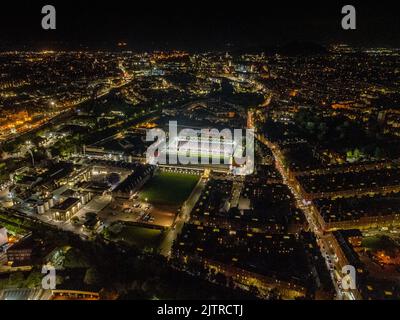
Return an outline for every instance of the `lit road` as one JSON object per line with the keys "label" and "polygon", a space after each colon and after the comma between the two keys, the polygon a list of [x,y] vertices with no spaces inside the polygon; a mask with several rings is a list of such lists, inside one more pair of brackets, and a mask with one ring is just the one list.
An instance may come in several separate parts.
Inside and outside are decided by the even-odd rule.
{"label": "lit road", "polygon": [[232,179],[233,183],[232,192],[231,203],[231,207],[238,207],[239,205],[240,196],[242,192],[242,190],[244,186],[244,176],[236,176]]}
{"label": "lit road", "polygon": [[167,232],[160,247],[160,254],[165,255],[163,256],[169,257],[171,253],[171,249],[174,241],[178,235],[181,231],[184,225],[190,218],[190,214],[193,208],[200,197],[206,183],[206,179],[202,177],[197,184],[193,190],[187,201],[183,205],[181,211],[178,215],[173,226]]}
{"label": "lit road", "polygon": [[[72,111],[91,99],[92,98],[87,97],[89,98],[85,98],[78,102],[70,105],[62,110],[57,112],[53,115],[42,121],[40,123],[32,124],[29,129],[2,137],[1,142],[6,141],[13,141],[18,138],[30,133],[33,133],[50,124],[55,123],[59,120],[64,120],[64,118],[73,115]],[[121,88],[129,84],[133,79],[132,75],[128,75],[121,78],[121,83],[117,84],[110,85],[107,89],[96,96],[96,99],[98,99],[106,96],[112,92],[112,90]]]}
{"label": "lit road", "polygon": [[317,238],[317,242],[320,248],[321,253],[325,260],[326,264],[331,276],[333,285],[336,291],[336,299],[340,300],[345,299],[353,300],[354,296],[350,293],[341,290],[338,285],[340,281],[340,275],[335,270],[335,266],[337,270],[341,270],[342,266],[337,265],[337,254],[335,251],[335,247],[331,245],[331,241],[329,241],[330,234],[325,235],[321,226],[317,221],[313,213],[311,204],[305,200],[299,191],[296,179],[290,179],[288,171],[283,164],[283,160],[284,158],[278,146],[269,141],[264,137],[258,135],[257,139],[262,143],[269,147],[272,152],[275,159],[276,168],[281,174],[283,179],[283,183],[287,185],[291,191],[296,201],[296,206],[301,210],[302,210],[308,222],[310,228]]}

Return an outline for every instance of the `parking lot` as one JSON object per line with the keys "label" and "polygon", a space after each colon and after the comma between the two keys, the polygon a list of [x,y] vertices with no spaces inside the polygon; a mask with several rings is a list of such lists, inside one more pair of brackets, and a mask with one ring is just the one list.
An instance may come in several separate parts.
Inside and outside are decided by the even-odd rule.
{"label": "parking lot", "polygon": [[125,221],[143,224],[155,225],[165,227],[170,227],[173,223],[176,214],[176,210],[167,206],[155,206],[147,202],[139,200],[137,196],[135,196],[128,200],[115,199],[112,203],[101,211],[97,216],[107,225],[115,221]]}

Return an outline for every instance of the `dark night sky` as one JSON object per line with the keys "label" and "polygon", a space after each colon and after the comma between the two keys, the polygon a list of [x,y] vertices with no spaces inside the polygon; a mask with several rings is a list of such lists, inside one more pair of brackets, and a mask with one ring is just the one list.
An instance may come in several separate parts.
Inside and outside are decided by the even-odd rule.
{"label": "dark night sky", "polygon": [[[317,1],[311,0],[298,2],[282,0],[273,2],[269,0],[259,1],[248,0],[237,3],[225,0],[188,1],[142,1],[140,5],[134,0],[118,0],[103,2],[88,0],[46,0],[15,0],[10,4],[1,3],[0,32],[1,49],[24,46],[38,48],[52,47],[57,45],[75,47],[81,45],[102,48],[113,48],[118,41],[126,41],[132,49],[178,48],[199,50],[224,48],[229,44],[243,47],[276,45],[294,41],[309,41],[324,43],[341,41],[358,45],[369,45],[400,46],[400,23],[399,14],[394,1],[365,1],[360,2],[336,1]],[[41,29],[41,7],[45,4],[53,4],[57,10],[57,31],[45,31]],[[346,4],[353,4],[357,10],[357,31],[342,31],[340,23],[342,17],[341,7]]]}

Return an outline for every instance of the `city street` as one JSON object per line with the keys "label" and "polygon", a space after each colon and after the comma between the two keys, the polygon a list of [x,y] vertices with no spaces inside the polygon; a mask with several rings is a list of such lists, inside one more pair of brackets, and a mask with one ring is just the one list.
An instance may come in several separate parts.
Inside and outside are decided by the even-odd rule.
{"label": "city street", "polygon": [[162,243],[160,247],[160,253],[168,258],[170,256],[173,243],[177,236],[181,231],[185,223],[185,222],[189,221],[190,217],[190,213],[198,200],[206,184],[206,178],[201,178],[193,190],[191,194],[187,200],[182,206],[181,211],[177,216],[174,224],[166,233]]}
{"label": "city street", "polygon": [[329,240],[329,235],[325,235],[323,229],[317,221],[312,210],[311,204],[304,199],[298,190],[300,189],[296,184],[295,179],[290,179],[288,169],[285,169],[283,162],[283,156],[278,146],[269,141],[265,137],[257,136],[258,140],[270,148],[274,156],[277,170],[280,172],[283,178],[283,182],[288,186],[295,198],[297,207],[303,212],[308,222],[310,229],[316,235],[318,244],[321,252],[326,262],[327,267],[331,275],[333,285],[336,291],[336,299],[340,300],[345,299],[354,298],[353,296],[344,292],[339,288],[338,284],[341,280],[340,275],[335,269],[341,271],[343,266],[338,265],[336,257],[339,255],[334,251],[335,247],[330,244]]}

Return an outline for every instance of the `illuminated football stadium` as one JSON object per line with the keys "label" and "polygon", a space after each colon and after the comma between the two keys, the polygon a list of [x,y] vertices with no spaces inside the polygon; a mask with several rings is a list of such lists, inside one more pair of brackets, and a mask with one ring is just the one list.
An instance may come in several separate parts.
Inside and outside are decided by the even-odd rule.
{"label": "illuminated football stadium", "polygon": [[178,164],[190,164],[213,165],[222,165],[231,166],[233,162],[233,155],[237,152],[242,152],[242,147],[240,142],[233,139],[229,131],[220,132],[216,130],[205,131],[188,129],[188,135],[182,132],[178,135],[170,137],[169,141],[163,140],[158,140],[156,144],[157,149],[153,156],[149,157],[148,162],[162,164],[165,160],[169,165]]}
{"label": "illuminated football stadium", "polygon": [[[216,134],[211,134],[208,136],[198,134],[197,136],[179,136],[175,138],[175,140],[171,142],[171,146],[177,146],[177,154],[182,156],[186,156],[202,158],[207,159],[214,159],[218,163],[230,164],[235,150],[238,144],[232,138],[228,138],[220,136]],[[170,150],[169,154],[171,155],[174,154],[175,150]],[[225,160],[226,158],[226,162],[220,160]]]}

